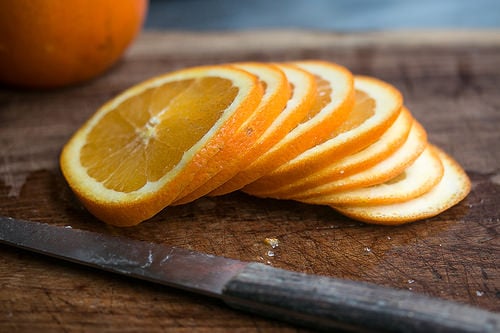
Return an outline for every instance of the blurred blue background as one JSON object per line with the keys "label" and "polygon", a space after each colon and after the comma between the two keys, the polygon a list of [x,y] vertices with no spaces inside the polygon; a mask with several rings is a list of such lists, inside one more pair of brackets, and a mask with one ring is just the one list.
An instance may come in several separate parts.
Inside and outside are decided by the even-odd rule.
{"label": "blurred blue background", "polygon": [[365,0],[150,0],[150,8],[146,23],[146,29],[200,30],[228,30],[296,28],[344,31],[433,28],[449,29],[486,28],[500,28],[500,0]]}

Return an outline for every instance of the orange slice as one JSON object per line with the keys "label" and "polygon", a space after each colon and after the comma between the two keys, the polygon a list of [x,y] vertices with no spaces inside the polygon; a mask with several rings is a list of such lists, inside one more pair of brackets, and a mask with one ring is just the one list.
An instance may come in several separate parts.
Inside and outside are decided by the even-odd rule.
{"label": "orange slice", "polygon": [[347,119],[340,127],[330,133],[325,140],[285,163],[278,168],[262,177],[244,188],[245,192],[261,196],[272,193],[281,187],[297,180],[302,179],[327,166],[333,161],[362,149],[377,140],[391,125],[399,115],[402,105],[402,96],[396,88],[378,79],[356,75],[354,87],[356,92],[356,99],[354,107]]}
{"label": "orange slice", "polygon": [[437,215],[455,205],[465,198],[470,191],[471,187],[470,181],[467,175],[457,162],[443,151],[433,145],[433,149],[438,155],[441,160],[444,169],[443,176],[437,185],[428,192],[416,198],[404,202],[391,204],[370,206],[358,206],[354,205],[346,206],[334,206],[332,207],[345,215],[358,220],[376,224],[397,225],[423,219],[429,218]]}
{"label": "orange slice", "polygon": [[[192,201],[206,194],[229,179],[238,172],[242,164],[248,164],[255,159],[253,153],[254,148],[264,132],[268,129],[275,119],[285,107],[290,97],[291,91],[290,85],[284,72],[274,65],[261,63],[236,63],[231,65],[248,72],[258,77],[264,88],[264,94],[256,110],[239,128],[231,137],[231,144],[232,152],[227,149],[218,154],[214,158],[219,163],[212,163],[212,169],[207,171],[207,165],[199,172],[206,173],[208,172],[214,176],[202,184],[192,182],[186,185],[173,203],[175,205],[184,204]],[[281,136],[285,136],[286,130],[278,131],[273,135]]]}
{"label": "orange slice", "polygon": [[240,189],[255,196],[288,199],[329,206],[350,217],[370,223],[396,225],[434,216],[460,202],[471,190],[470,180],[458,164],[446,153],[428,143],[426,131],[403,105],[403,98],[395,87],[376,78],[352,75],[346,68],[329,62],[312,60],[280,64],[250,62],[188,68],[156,77],[132,87],[105,104],[77,131],[63,148],[60,158],[61,169],[70,187],[88,210],[103,222],[118,226],[132,226],[152,217],[167,206],[186,203],[205,195],[221,195]]}
{"label": "orange slice", "polygon": [[280,197],[284,196],[288,197],[314,187],[318,184],[323,184],[337,180],[369,168],[385,159],[392,154],[403,145],[407,138],[413,123],[413,117],[404,106],[396,120],[384,134],[376,142],[356,153],[337,160],[334,159],[331,164],[303,178],[285,185],[271,192],[267,192],[266,195],[276,197]]}
{"label": "orange slice", "polygon": [[[254,161],[267,152],[270,148],[281,140],[287,134],[301,122],[311,109],[316,101],[317,90],[315,77],[308,72],[290,64],[277,64],[278,67],[283,70],[292,89],[292,95],[283,111],[276,118],[271,125],[248,152],[243,152],[245,161],[249,160]],[[245,177],[235,177],[239,172],[233,174],[231,179],[222,184],[216,189],[209,193],[213,196],[225,194],[241,188],[239,181]],[[245,169],[249,164],[240,163],[239,170]]]}
{"label": "orange slice", "polygon": [[301,122],[282,139],[263,154],[255,161],[235,175],[224,188],[216,193],[220,194],[239,189],[275,169],[284,163],[327,138],[333,131],[343,123],[351,111],[354,101],[353,76],[346,68],[332,63],[320,61],[302,61],[291,63],[315,76],[317,89],[315,103]]}
{"label": "orange slice", "polygon": [[429,145],[420,156],[402,173],[391,179],[383,183],[367,187],[335,193],[321,197],[316,197],[309,200],[307,198],[304,202],[316,204],[341,206],[346,205],[371,205],[390,204],[407,201],[422,195],[427,192],[432,188],[441,180],[443,173],[443,167],[439,157]]}
{"label": "orange slice", "polygon": [[[416,121],[414,121],[412,128],[405,143],[391,155],[387,158],[373,166],[358,173],[317,186],[293,195],[279,197],[282,198],[293,199],[301,201],[309,201],[316,197],[347,190],[370,186],[385,182],[393,178],[401,173],[419,157],[427,145],[427,136],[423,127]],[[278,198],[274,194],[273,197]]]}
{"label": "orange slice", "polygon": [[127,90],[101,107],[74,135],[65,146],[60,157],[61,169],[69,185],[88,210],[104,222],[121,226],[131,226],[151,217],[173,201],[187,183],[194,182],[202,184],[213,175],[199,171],[219,161],[211,158],[222,150],[235,151],[231,147],[233,134],[255,110],[262,97],[262,88],[257,78],[249,73],[233,67],[220,65],[199,67],[182,70],[154,78],[139,84]]}

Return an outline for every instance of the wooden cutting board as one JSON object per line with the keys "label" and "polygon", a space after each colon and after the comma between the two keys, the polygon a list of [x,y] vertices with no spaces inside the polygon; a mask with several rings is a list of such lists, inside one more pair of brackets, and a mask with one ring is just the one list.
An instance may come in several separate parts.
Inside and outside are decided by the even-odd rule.
{"label": "wooden cutting board", "polygon": [[[444,31],[341,34],[300,31],[258,31],[231,33],[184,33],[144,32],[120,63],[102,77],[79,86],[52,91],[23,91],[0,87],[0,214],[173,245],[244,260],[252,260],[291,270],[370,282],[466,303],[486,309],[500,312],[500,243],[498,238],[500,217],[500,31]],[[344,65],[357,74],[373,75],[392,83],[403,92],[406,104],[427,129],[431,141],[442,147],[463,165],[473,181],[472,193],[459,205],[432,219],[399,227],[370,226],[346,218],[325,207],[301,204],[290,201],[264,200],[238,193],[216,198],[203,198],[191,204],[166,209],[153,219],[136,227],[123,229],[104,225],[89,215],[73,197],[58,169],[58,156],[62,146],[76,129],[103,103],[126,88],[149,77],[186,66],[244,60],[281,61],[312,58],[324,59]],[[163,332],[167,331],[190,332],[306,332],[288,325],[231,310],[215,300],[62,262],[0,245],[0,332]],[[273,249],[264,240],[269,237],[278,238],[279,246]]]}

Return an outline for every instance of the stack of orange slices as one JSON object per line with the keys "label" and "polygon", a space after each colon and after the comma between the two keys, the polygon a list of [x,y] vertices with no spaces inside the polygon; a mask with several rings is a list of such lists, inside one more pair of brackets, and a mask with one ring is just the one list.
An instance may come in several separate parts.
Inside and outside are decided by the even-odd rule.
{"label": "stack of orange slices", "polygon": [[326,61],[310,60],[285,63],[235,63],[187,68],[153,78],[128,89],[104,105],[74,134],[62,151],[60,165],[67,182],[87,209],[104,222],[119,226],[132,226],[150,218],[167,206],[185,204],[205,195],[214,196],[240,190],[255,196],[291,200],[328,206],[352,218],[371,223],[395,225],[432,217],[460,202],[470,191],[470,181],[461,167],[445,152],[428,142],[426,131],[405,106],[402,94],[393,86],[376,78],[354,75],[345,67]]}

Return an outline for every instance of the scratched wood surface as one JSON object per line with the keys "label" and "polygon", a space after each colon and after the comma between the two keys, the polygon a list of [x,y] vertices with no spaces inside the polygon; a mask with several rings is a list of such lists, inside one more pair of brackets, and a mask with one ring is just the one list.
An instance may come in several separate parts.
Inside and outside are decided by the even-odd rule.
{"label": "scratched wood surface", "polygon": [[[144,32],[120,63],[100,78],[79,86],[53,91],[22,91],[0,87],[0,214],[169,244],[244,260],[252,260],[291,270],[371,282],[469,304],[494,311],[500,311],[499,239],[500,209],[500,31],[412,32],[341,34],[300,31],[262,31],[216,34]],[[403,92],[406,104],[428,130],[430,139],[454,156],[464,167],[473,181],[472,193],[459,205],[432,219],[399,227],[370,226],[345,218],[328,208],[285,201],[259,199],[238,193],[216,198],[203,198],[191,204],[166,209],[153,219],[133,228],[122,229],[106,226],[89,215],[73,197],[59,171],[58,156],[62,146],[72,133],[103,103],[124,89],[146,78],[185,66],[243,60],[280,61],[312,58],[325,59],[345,65],[357,74],[374,75],[395,85]],[[0,245],[0,332],[172,332],[306,332],[300,328],[231,310],[216,300],[81,267]],[[263,241],[267,237],[277,237],[280,246],[273,249]]]}

